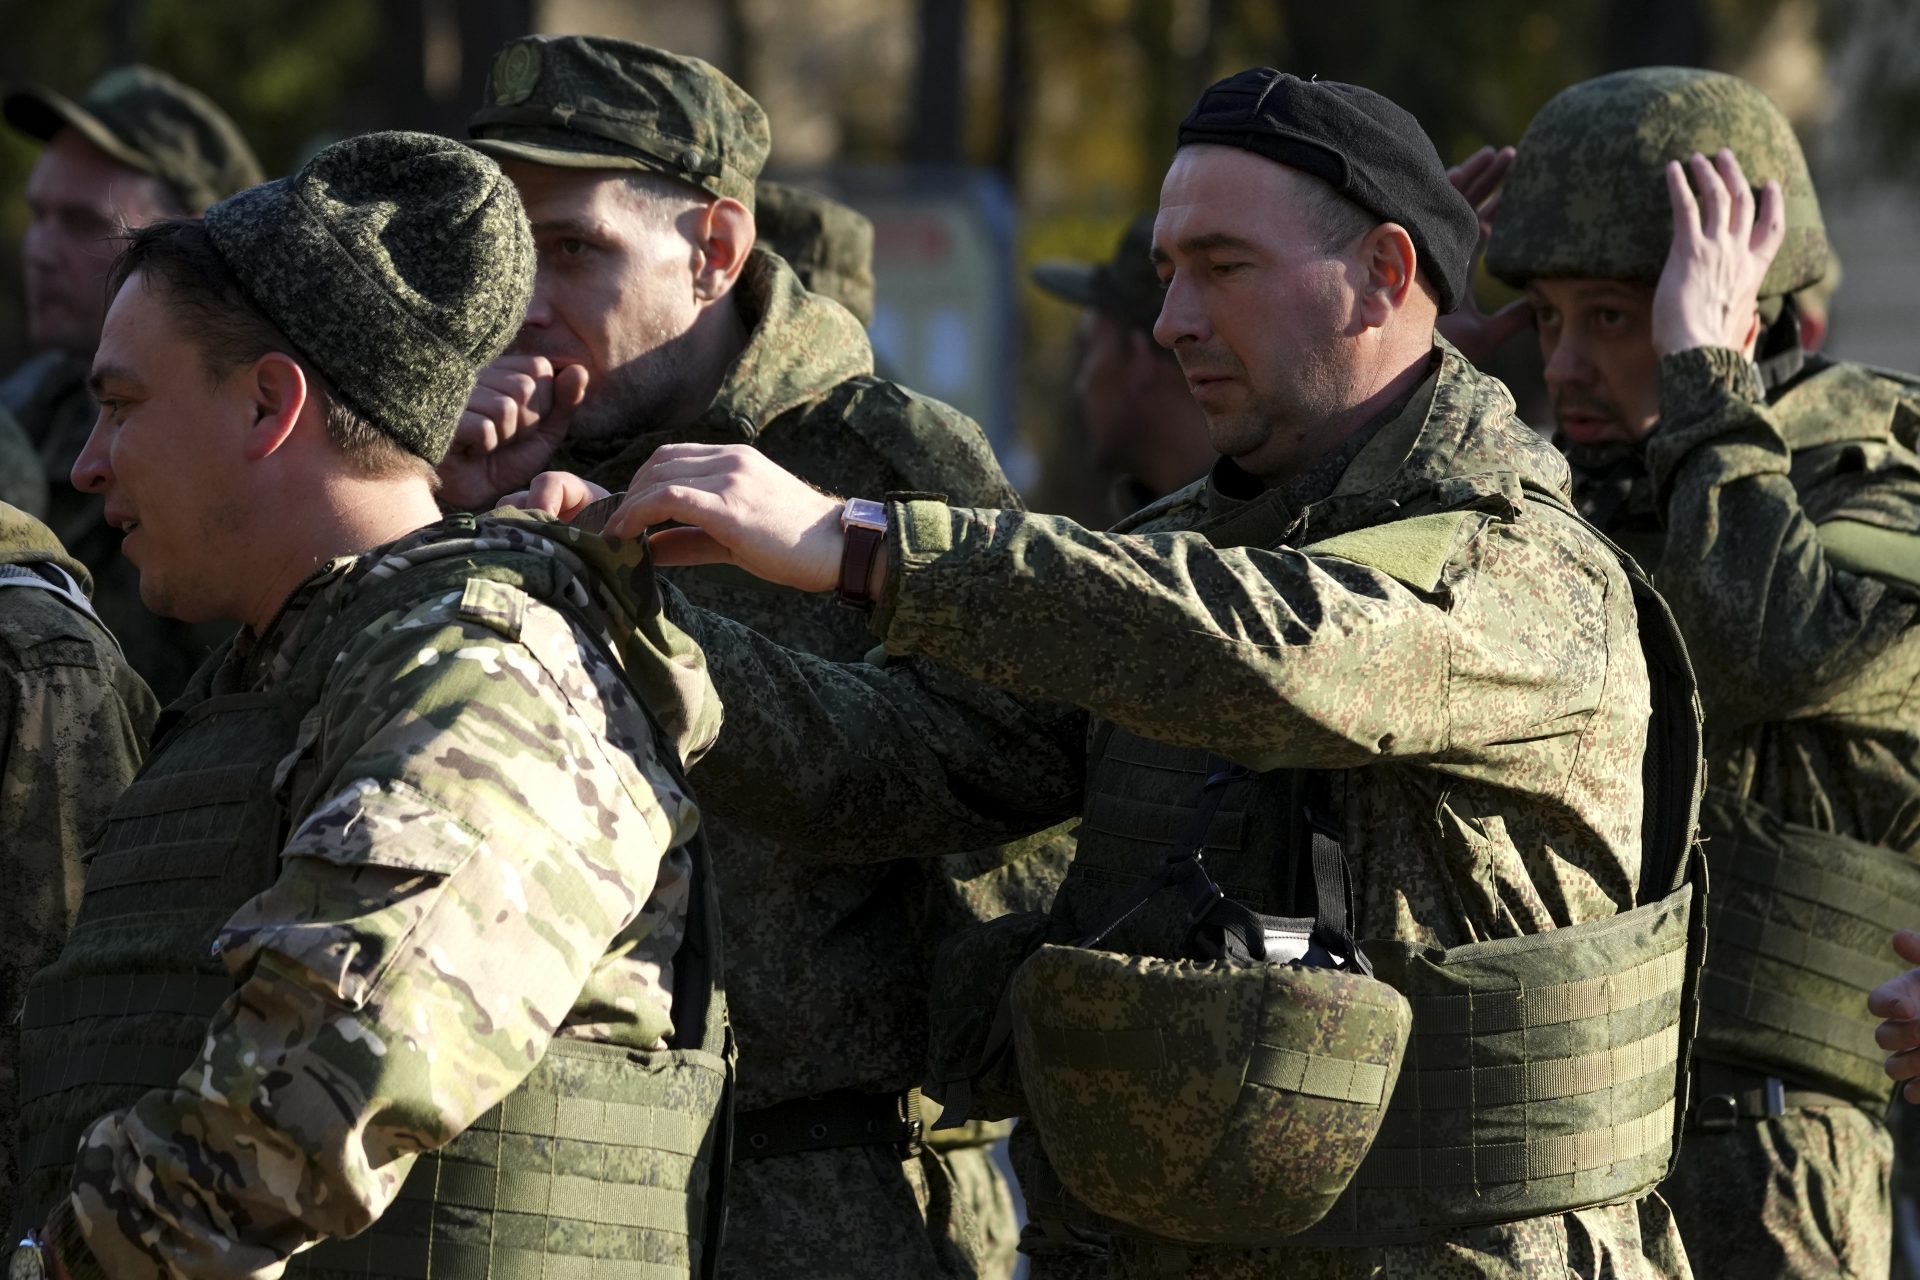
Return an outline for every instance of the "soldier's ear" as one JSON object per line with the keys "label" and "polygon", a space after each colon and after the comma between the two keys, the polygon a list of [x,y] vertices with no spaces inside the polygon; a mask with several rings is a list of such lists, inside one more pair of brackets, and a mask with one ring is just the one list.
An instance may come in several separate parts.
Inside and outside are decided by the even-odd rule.
{"label": "soldier's ear", "polygon": [[716,301],[730,291],[744,267],[754,244],[756,234],[753,214],[739,200],[720,196],[698,211],[695,232],[694,292],[696,299],[705,302]]}
{"label": "soldier's ear", "polygon": [[251,400],[252,418],[245,435],[244,455],[248,461],[261,461],[274,453],[289,440],[313,397],[314,388],[300,362],[284,352],[268,352],[235,376],[242,379],[241,389]]}
{"label": "soldier's ear", "polygon": [[1398,223],[1384,222],[1363,237],[1358,247],[1359,262],[1365,274],[1358,303],[1359,317],[1368,328],[1382,328],[1418,291],[1417,283],[1418,255],[1408,233]]}

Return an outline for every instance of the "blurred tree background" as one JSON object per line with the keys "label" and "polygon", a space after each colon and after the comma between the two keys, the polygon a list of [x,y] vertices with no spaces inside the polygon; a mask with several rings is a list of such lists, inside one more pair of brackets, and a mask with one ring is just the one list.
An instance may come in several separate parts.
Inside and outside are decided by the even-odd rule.
{"label": "blurred tree background", "polygon": [[[271,172],[281,172],[333,137],[378,126],[461,131],[495,47],[521,31],[591,30],[634,37],[707,57],[744,83],[770,110],[776,167],[958,163],[995,169],[1011,189],[1019,215],[1019,259],[1106,256],[1131,213],[1153,205],[1178,120],[1200,88],[1221,74],[1258,63],[1374,86],[1416,113],[1448,159],[1518,135],[1535,109],[1562,86],[1604,70],[1651,63],[1685,63],[1731,69],[1760,83],[1801,127],[1827,204],[1907,210],[1920,155],[1920,5],[1907,0],[1359,0],[725,0],[9,0],[0,0],[0,77],[78,91],[102,68],[127,59],[150,62],[200,87],[240,121]],[[1043,466],[1035,503],[1097,519],[1101,484],[1087,475],[1065,390],[1073,313],[1025,288],[1018,311],[1022,429]],[[25,215],[19,194],[36,152],[12,134],[0,134],[0,370],[21,353],[17,246]],[[1903,287],[1920,298],[1920,261]],[[1848,280],[1881,279],[1884,271],[1853,270]]]}

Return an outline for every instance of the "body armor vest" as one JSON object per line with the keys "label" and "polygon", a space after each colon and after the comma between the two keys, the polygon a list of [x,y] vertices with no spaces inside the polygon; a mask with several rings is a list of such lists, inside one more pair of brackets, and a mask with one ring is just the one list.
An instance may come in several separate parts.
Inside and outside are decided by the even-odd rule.
{"label": "body armor vest", "polygon": [[[216,937],[238,907],[273,884],[291,824],[282,763],[295,749],[301,717],[315,705],[335,655],[378,618],[480,577],[508,582],[575,617],[581,609],[563,598],[564,566],[533,552],[487,552],[429,562],[360,589],[271,691],[208,696],[215,657],[163,717],[147,764],[114,807],[90,860],[81,912],[60,958],[29,984],[23,1021],[21,1191],[16,1233],[39,1222],[67,1186],[80,1136],[102,1115],[131,1106],[147,1090],[174,1087],[201,1050],[209,1021],[236,989],[217,952]],[[674,960],[674,1048],[662,1051],[558,1038],[518,1089],[443,1148],[420,1154],[393,1204],[365,1233],[297,1253],[287,1276],[530,1279],[562,1273],[656,1280],[712,1273],[717,1255],[732,1056],[719,981],[718,925],[709,866],[697,840],[692,850],[695,887],[685,941]]]}
{"label": "body armor vest", "polygon": [[1714,891],[1709,901],[1708,928],[1712,941],[1701,986],[1699,1056],[1774,1075],[1877,1109],[1886,1102],[1889,1085],[1865,997],[1875,986],[1897,975],[1903,966],[1887,945],[1892,934],[1920,919],[1920,865],[1893,850],[1781,820],[1751,799],[1716,789],[1708,791],[1700,819]]}
{"label": "body armor vest", "polygon": [[[1707,792],[1699,826],[1714,892],[1708,901],[1707,928],[1712,941],[1705,962],[1696,1053],[1703,1058],[1767,1074],[1877,1110],[1885,1104],[1889,1086],[1866,1001],[1869,991],[1903,970],[1886,939],[1920,918],[1920,865],[1906,853],[1785,820],[1751,797],[1715,788]],[[1855,455],[1894,444],[1898,427],[1914,415],[1913,387],[1905,377],[1809,356],[1772,408],[1780,430],[1793,447],[1793,474],[1799,486],[1864,465]],[[1920,538],[1909,532],[1839,518],[1817,525],[1829,564],[1856,574],[1920,586]],[[1876,407],[1835,421],[1824,407],[1836,395]],[[1650,526],[1638,532],[1649,545],[1642,558],[1656,572],[1665,534]],[[1796,398],[1792,388],[1811,378],[1821,379],[1822,394]]]}
{"label": "body armor vest", "polygon": [[[1635,1198],[1663,1180],[1677,1151],[1704,936],[1694,898],[1705,882],[1693,836],[1701,781],[1699,718],[1691,671],[1670,613],[1636,566],[1622,558],[1636,597],[1654,707],[1644,768],[1643,888],[1635,908],[1613,917],[1541,933],[1444,949],[1385,939],[1361,941],[1376,976],[1402,993],[1413,1007],[1412,1034],[1379,1136],[1344,1193],[1318,1225],[1263,1245],[1356,1246],[1410,1242],[1448,1230],[1552,1214]],[[1209,756],[1104,726],[1095,730],[1079,850],[1055,905],[1056,936],[1076,933],[1101,920],[1155,869],[1194,803]],[[1222,800],[1207,833],[1203,860],[1224,893],[1265,916],[1324,916],[1312,898],[1312,834],[1329,831],[1332,816],[1319,798],[1345,774],[1266,773]],[[1160,894],[1112,930],[1101,945],[1118,952],[1177,957],[1189,918],[1177,895]],[[1179,1245],[1077,1205],[1053,1175],[1024,1188],[1035,1215],[1063,1217],[1107,1232]],[[1559,498],[1529,491],[1529,496],[1577,520]]]}

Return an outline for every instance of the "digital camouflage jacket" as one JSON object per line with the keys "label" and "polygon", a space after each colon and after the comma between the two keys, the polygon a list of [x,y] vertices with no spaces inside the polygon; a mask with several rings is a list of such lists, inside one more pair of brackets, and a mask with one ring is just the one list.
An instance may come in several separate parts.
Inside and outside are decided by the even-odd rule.
{"label": "digital camouflage jacket", "polygon": [[0,406],[14,415],[37,454],[44,479],[34,490],[45,504],[41,516],[73,557],[86,566],[94,582],[93,601],[103,621],[120,642],[128,660],[164,705],[180,692],[193,672],[230,628],[225,625],[191,624],[156,616],[140,601],[138,569],[119,552],[121,535],[104,521],[104,500],[74,488],[69,477],[97,417],[97,406],[86,382],[91,367],[87,359],[63,352],[46,352],[30,359],[0,383]]}
{"label": "digital camouflage jacket", "polygon": [[1750,363],[1733,351],[1701,349],[1664,357],[1660,365],[1661,424],[1646,444],[1646,460],[1665,532],[1654,576],[1693,652],[1704,707],[1709,787],[1749,796],[1783,819],[1918,857],[1920,848],[1920,586],[1853,571],[1827,552],[1818,526],[1849,520],[1909,535],[1920,529],[1920,460],[1912,452],[1912,423],[1920,416],[1920,388],[1850,363],[1815,367],[1767,398]]}
{"label": "digital camouflage jacket", "polygon": [[[519,1086],[558,1038],[653,1050],[671,1033],[672,966],[687,918],[695,808],[678,782],[675,755],[697,754],[718,724],[698,655],[655,647],[643,670],[632,638],[598,633],[511,583],[475,577],[459,592],[434,588],[357,629],[326,668],[318,704],[296,709],[295,749],[267,773],[292,823],[272,883],[221,927],[214,950],[235,984],[177,1085],[153,1089],[84,1131],[68,1193],[51,1211],[48,1234],[76,1275],[234,1277],[267,1274],[304,1243],[359,1232],[388,1208],[420,1151],[447,1143]],[[185,730],[195,705],[234,695],[267,695],[323,655],[305,651],[361,593],[400,575],[505,551],[556,563],[582,618],[610,619],[579,554],[530,518],[455,517],[366,554],[332,561],[299,588],[262,636],[240,635],[167,717]],[[147,770],[166,772],[166,725]],[[68,953],[90,926],[85,904]]]}
{"label": "digital camouflage jacket", "polygon": [[[728,1002],[740,1046],[740,1098],[743,1111],[835,1089],[898,1091],[919,1083],[924,1058],[928,964],[956,886],[967,905],[993,915],[1019,904],[1043,906],[1059,876],[1061,849],[1051,840],[942,867],[918,838],[896,839],[880,830],[856,856],[832,865],[809,861],[778,838],[710,820],[705,831],[718,876],[728,962]],[[679,441],[750,444],[810,483],[835,493],[938,492],[963,506],[1010,507],[1020,504],[979,428],[960,412],[874,376],[867,335],[844,309],[806,291],[783,260],[756,250],[736,290],[751,337],[710,407],[690,427],[600,442],[567,442],[553,463],[618,491],[659,445]],[[875,645],[863,616],[829,598],[768,586],[736,569],[716,567],[665,572],[690,599],[791,649],[836,661],[857,661]],[[946,850],[987,842],[941,839]],[[740,686],[734,697],[757,697],[752,686]]]}
{"label": "digital camouflage jacket", "polygon": [[[1515,417],[1508,392],[1441,343],[1426,383],[1370,438],[1325,497],[1293,510],[1276,490],[1245,497],[1247,478],[1229,464],[1106,535],[1055,517],[912,500],[891,505],[889,584],[875,624],[891,653],[929,658],[1003,692],[980,693],[936,664],[833,665],[780,649],[715,616],[669,605],[707,651],[717,687],[756,690],[701,771],[708,810],[776,829],[809,857],[841,859],[902,842],[949,845],[1011,838],[1082,812],[1089,724],[1104,721],[1160,743],[1204,748],[1253,769],[1332,769],[1339,828],[1356,876],[1360,934],[1447,946],[1524,935],[1608,917],[1633,904],[1639,878],[1649,683],[1627,579],[1615,556],[1583,525],[1521,496],[1523,483],[1564,494],[1566,462]],[[1666,1219],[1626,1204],[1383,1249],[1195,1251],[1190,1275],[1528,1274],[1582,1239],[1633,1275],[1680,1268]],[[1348,559],[1293,549],[1436,510],[1468,512],[1434,561],[1391,574]],[[1073,868],[1061,893],[1095,892]]]}
{"label": "digital camouflage jacket", "polygon": [[[84,869],[82,856],[108,809],[136,772],[157,711],[152,696],[99,624],[53,592],[31,587],[0,587],[0,859],[7,891],[0,895],[0,1206],[10,1199],[20,1007],[26,980],[57,954],[79,903]],[[0,503],[0,565],[55,564],[85,587],[87,570],[67,554],[45,525]]]}

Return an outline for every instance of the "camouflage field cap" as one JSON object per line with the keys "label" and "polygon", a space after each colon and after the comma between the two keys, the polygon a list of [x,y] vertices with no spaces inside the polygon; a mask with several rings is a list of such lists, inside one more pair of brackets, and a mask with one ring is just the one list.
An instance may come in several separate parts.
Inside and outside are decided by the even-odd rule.
{"label": "camouflage field cap", "polygon": [[154,68],[132,65],[110,69],[76,101],[40,85],[11,88],[0,101],[0,111],[10,126],[31,138],[47,142],[63,128],[72,128],[114,160],[165,181],[188,212],[198,214],[213,203],[264,180],[260,165],[232,120],[202,94]]}
{"label": "camouflage field cap", "polygon": [[530,36],[509,43],[494,57],[484,104],[467,122],[473,146],[494,156],[562,167],[640,169],[673,177],[717,197],[732,197],[752,209],[755,182],[771,147],[768,120],[760,105],[728,77],[704,61],[609,36]]}
{"label": "camouflage field cap", "polygon": [[324,149],[294,175],[249,189],[215,205],[204,216],[209,237],[251,300],[323,375],[346,404],[409,451],[435,465],[443,458],[480,368],[498,356],[517,333],[532,293],[535,263],[531,231],[516,189],[491,159],[452,139],[422,133],[384,132],[352,137]]}
{"label": "camouflage field cap", "polygon": [[1042,946],[1015,974],[1011,988],[1013,1032],[1024,1094],[1050,1160],[1067,1190],[1097,1213],[1160,1237],[1195,1244],[1246,1246],[1269,1244],[1317,1223],[1346,1188],[1380,1130],[1413,1026],[1411,1007],[1396,989],[1368,976],[1295,964],[1173,961],[1067,946]]}
{"label": "camouflage field cap", "polygon": [[1053,259],[1036,263],[1031,272],[1032,281],[1042,290],[1073,303],[1110,314],[1130,326],[1150,333],[1158,318],[1165,294],[1150,258],[1155,213],[1149,212],[1137,216],[1125,230],[1111,258],[1103,264]]}
{"label": "camouflage field cap", "polygon": [[807,289],[838,301],[865,326],[872,323],[875,289],[873,270],[874,229],[870,220],[852,208],[815,191],[777,182],[760,182],[754,207],[758,240],[789,263]]}
{"label": "camouflage field cap", "polygon": [[1827,271],[1829,250],[1820,209],[1804,155],[1788,121],[1759,88],[1731,75],[1689,68],[1659,67],[1616,72],[1570,87],[1545,104],[1525,131],[1505,183],[1486,258],[1490,274],[1517,288],[1536,278],[1593,278],[1656,283],[1672,242],[1672,212],[1663,174],[1667,162],[1730,147],[1755,188],[1772,178],[1780,182],[1785,200],[1786,237],[1760,288],[1762,299],[1786,294],[1816,281]]}

